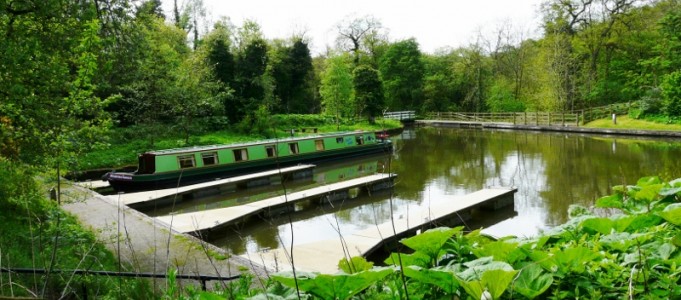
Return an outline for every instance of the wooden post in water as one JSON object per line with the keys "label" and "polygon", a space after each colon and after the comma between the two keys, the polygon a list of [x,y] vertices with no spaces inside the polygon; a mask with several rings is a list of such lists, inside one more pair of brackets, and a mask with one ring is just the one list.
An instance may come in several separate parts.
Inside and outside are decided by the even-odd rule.
{"label": "wooden post in water", "polygon": [[551,112],[548,112],[548,125],[551,126]]}
{"label": "wooden post in water", "polygon": [[516,125],[516,113],[515,112],[511,113],[513,114],[513,125]]}
{"label": "wooden post in water", "polygon": [[527,125],[527,113],[525,110],[524,115],[524,125]]}

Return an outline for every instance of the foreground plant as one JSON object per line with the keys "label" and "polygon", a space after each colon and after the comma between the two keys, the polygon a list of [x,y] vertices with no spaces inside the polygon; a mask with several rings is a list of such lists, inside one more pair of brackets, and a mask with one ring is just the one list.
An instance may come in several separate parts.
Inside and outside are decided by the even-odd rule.
{"label": "foreground plant", "polygon": [[410,299],[571,299],[579,298],[600,299],[620,299],[624,298],[663,299],[680,297],[681,248],[681,179],[665,182],[656,177],[646,177],[639,180],[636,185],[612,187],[615,194],[599,199],[593,210],[610,217],[597,216],[591,209],[575,206],[570,208],[570,221],[531,239],[521,239],[514,237],[495,239],[484,235],[478,230],[465,233],[462,227],[432,229],[414,237],[404,239],[400,242],[414,251],[410,253],[392,253],[385,263],[388,267],[372,267],[361,258],[341,261],[344,272],[332,275],[298,272],[297,285],[291,273],[278,274],[272,277],[280,293],[270,291],[255,298],[283,299],[297,296],[296,285],[301,296],[316,299],[397,299],[406,297]]}

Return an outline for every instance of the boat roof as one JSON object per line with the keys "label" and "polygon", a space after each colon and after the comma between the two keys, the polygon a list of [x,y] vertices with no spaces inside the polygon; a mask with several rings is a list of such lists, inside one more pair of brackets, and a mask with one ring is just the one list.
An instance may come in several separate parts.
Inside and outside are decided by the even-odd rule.
{"label": "boat roof", "polygon": [[337,137],[360,134],[373,133],[372,131],[349,131],[345,132],[339,132],[315,134],[305,136],[270,139],[248,142],[227,144],[215,145],[196,146],[179,148],[149,151],[148,151],[143,154],[162,155],[208,151],[229,148],[234,148],[243,147],[266,144],[273,144],[297,141],[320,138]]}

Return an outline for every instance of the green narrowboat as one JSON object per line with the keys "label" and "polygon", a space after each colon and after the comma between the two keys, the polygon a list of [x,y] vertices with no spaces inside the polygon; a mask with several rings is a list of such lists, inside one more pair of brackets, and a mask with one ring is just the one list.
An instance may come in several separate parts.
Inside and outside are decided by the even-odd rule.
{"label": "green narrowboat", "polygon": [[138,191],[173,187],[240,175],[308,162],[315,162],[382,152],[392,152],[392,144],[390,140],[376,137],[374,132],[357,131],[349,132],[321,134],[236,144],[192,147],[145,152],[138,157],[138,169],[134,172],[109,172],[101,178],[106,181],[117,191]]}

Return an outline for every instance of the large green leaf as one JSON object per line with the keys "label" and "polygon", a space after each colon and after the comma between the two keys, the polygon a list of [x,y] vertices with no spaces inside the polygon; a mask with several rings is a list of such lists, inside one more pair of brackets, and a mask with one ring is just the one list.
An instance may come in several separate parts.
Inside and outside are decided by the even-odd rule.
{"label": "large green leaf", "polygon": [[[201,293],[200,291],[197,298],[200,300],[223,300],[224,298],[225,297],[214,293],[203,291]],[[272,298],[275,299],[277,298]],[[280,298],[283,299],[285,298]]]}
{"label": "large green leaf", "polygon": [[623,216],[613,219],[614,223],[614,227],[615,231],[622,232],[635,232],[654,226],[659,225],[663,220],[662,218],[656,215],[652,214],[640,214],[636,215]]}
{"label": "large green leaf", "polygon": [[394,253],[391,253],[389,257],[383,262],[388,265],[401,266],[416,266],[427,267],[425,268],[431,267],[431,260],[429,256],[421,252],[417,252],[412,254]]}
{"label": "large green leaf", "polygon": [[420,234],[400,241],[403,244],[416,251],[427,255],[434,261],[439,258],[443,246],[452,236],[461,231],[461,227],[457,228],[447,228],[441,227],[428,230]]}
{"label": "large green leaf", "polygon": [[515,270],[509,271],[497,269],[498,270],[491,270],[487,271],[483,274],[482,279],[483,284],[492,295],[492,299],[498,299],[504,292],[508,287],[518,271]]}
{"label": "large green leaf", "polygon": [[638,180],[636,185],[640,187],[645,187],[647,186],[660,184],[663,182],[662,181],[659,177],[655,176],[651,176],[647,177],[643,177]]}
{"label": "large green leaf", "polygon": [[659,192],[660,195],[665,196],[676,195],[681,194],[681,187],[663,187]]}
{"label": "large green leaf", "polygon": [[514,284],[513,289],[517,292],[526,297],[531,299],[535,298],[545,292],[553,283],[553,277],[543,271],[541,267],[537,264],[531,264],[521,270],[519,275]]}
{"label": "large green leaf", "polygon": [[426,284],[436,285],[447,293],[452,294],[456,292],[459,287],[458,281],[453,271],[451,270],[440,267],[429,269],[414,266],[410,266],[404,269],[404,275]]}
{"label": "large green leaf", "polygon": [[553,259],[557,264],[559,272],[566,274],[570,272],[583,273],[586,268],[586,264],[597,260],[602,257],[600,254],[590,249],[579,246],[578,247],[570,248],[554,253]]}
{"label": "large green leaf", "polygon": [[346,273],[351,274],[369,270],[373,267],[373,263],[368,261],[364,258],[360,256],[356,256],[349,259],[345,258],[341,259],[338,264],[339,269],[340,269]]}
{"label": "large green leaf", "polygon": [[673,237],[671,241],[673,245],[678,246],[676,247],[681,247],[681,232],[679,232]]}
{"label": "large green leaf", "polygon": [[613,229],[615,222],[608,218],[593,218],[582,221],[581,226],[586,229],[603,234],[609,234]]}
{"label": "large green leaf", "polygon": [[650,184],[652,185],[648,185],[644,186],[638,191],[634,194],[634,198],[639,201],[642,201],[646,203],[650,203],[657,199],[660,191],[664,186],[663,184]]}
{"label": "large green leaf", "polygon": [[544,270],[551,272],[555,272],[558,270],[558,266],[556,262],[552,259],[550,255],[544,251],[534,250],[528,250],[527,253],[530,258],[536,263],[540,265]]}
{"label": "large green leaf", "polygon": [[[482,274],[480,280],[474,280],[468,281],[458,277],[457,279],[468,295],[475,299],[498,299],[508,287],[513,279],[517,271],[513,270],[492,269],[484,271]],[[490,298],[487,295],[483,296],[485,292],[489,293]]]}
{"label": "large green leaf", "polygon": [[602,208],[614,208],[621,209],[624,207],[622,194],[617,193],[619,194],[615,194],[607,196],[602,197],[597,200],[596,199],[595,207]]}
{"label": "large green leaf", "polygon": [[614,232],[614,233],[607,235],[602,236],[600,239],[601,244],[607,249],[619,251],[625,253],[637,244],[644,242],[653,236],[641,234],[633,234],[626,232]]}
{"label": "large green leaf", "polygon": [[[298,285],[299,289],[308,293],[324,299],[348,299],[392,273],[394,270],[390,268],[375,268],[375,269],[354,274],[345,274],[329,275],[323,274],[319,275],[306,273],[298,277]],[[277,281],[290,287],[295,287],[295,282],[291,272],[278,275],[273,275],[272,278]]]}
{"label": "large green leaf", "polygon": [[679,225],[681,225],[681,203],[675,203],[669,205],[662,211],[657,213],[657,214],[668,222],[678,226]]}
{"label": "large green leaf", "polygon": [[472,251],[478,258],[485,257],[493,257],[494,260],[499,261],[504,261],[512,264],[521,259],[525,256],[521,249],[518,247],[518,243],[507,241],[495,241],[497,242],[492,242],[473,249]]}
{"label": "large green leaf", "polygon": [[495,261],[490,257],[485,257],[470,261],[463,264],[467,269],[457,274],[459,278],[465,281],[469,281],[480,280],[483,273],[490,270],[499,270],[510,271],[514,270],[510,264],[503,262]]}

